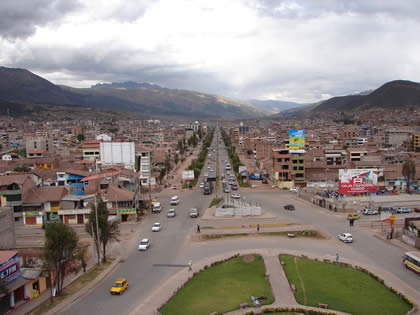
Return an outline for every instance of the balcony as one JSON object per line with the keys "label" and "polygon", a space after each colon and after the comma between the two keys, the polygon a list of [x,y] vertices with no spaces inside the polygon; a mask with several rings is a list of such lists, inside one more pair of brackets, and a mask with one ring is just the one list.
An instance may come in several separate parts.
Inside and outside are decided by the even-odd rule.
{"label": "balcony", "polygon": [[17,195],[21,195],[21,191],[20,189],[18,190],[0,190],[0,194],[4,196]]}

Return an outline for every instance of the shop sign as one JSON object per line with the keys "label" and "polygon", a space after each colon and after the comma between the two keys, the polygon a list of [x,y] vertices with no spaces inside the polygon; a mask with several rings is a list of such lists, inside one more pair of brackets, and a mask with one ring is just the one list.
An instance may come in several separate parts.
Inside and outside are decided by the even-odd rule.
{"label": "shop sign", "polygon": [[10,283],[19,278],[20,276],[20,271],[19,260],[18,255],[15,255],[15,256],[11,258],[4,263],[0,265],[0,280],[5,282]]}
{"label": "shop sign", "polygon": [[42,212],[24,212],[25,216],[28,217],[41,216],[43,215]]}
{"label": "shop sign", "polygon": [[130,208],[126,209],[117,209],[117,215],[123,215],[136,214],[136,208]]}

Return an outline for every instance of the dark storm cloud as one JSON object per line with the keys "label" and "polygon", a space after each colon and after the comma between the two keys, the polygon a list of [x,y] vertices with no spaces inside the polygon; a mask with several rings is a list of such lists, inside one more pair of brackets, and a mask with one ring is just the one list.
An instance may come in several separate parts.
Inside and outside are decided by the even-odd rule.
{"label": "dark storm cloud", "polygon": [[[154,63],[149,60],[154,57],[154,53],[140,50],[131,50],[115,48],[111,50],[97,45],[93,47],[86,47],[82,50],[74,50],[70,54],[66,48],[56,47],[50,49],[50,54],[46,54],[44,47],[32,48],[31,53],[23,55],[19,60],[15,59],[10,66],[28,69],[42,76],[51,73],[61,73],[71,85],[81,79],[98,82],[117,82],[130,81],[154,83],[164,87],[191,90],[206,93],[222,95],[230,91],[231,87],[214,73],[192,69],[190,65],[184,64],[162,63]],[[104,55],[104,50],[109,50]],[[60,84],[64,82],[53,82]],[[93,52],[97,51],[98,55]]]}
{"label": "dark storm cloud", "polygon": [[37,26],[42,26],[59,20],[65,15],[81,7],[81,0],[0,0],[0,37],[10,39],[25,38],[34,34]]}

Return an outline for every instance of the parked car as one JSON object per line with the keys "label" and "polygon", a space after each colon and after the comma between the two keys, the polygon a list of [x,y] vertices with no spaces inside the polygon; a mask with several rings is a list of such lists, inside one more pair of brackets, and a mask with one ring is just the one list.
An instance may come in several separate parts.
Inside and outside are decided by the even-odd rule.
{"label": "parked car", "polygon": [[240,197],[241,197],[239,193],[235,193],[230,196],[235,199],[240,199]]}
{"label": "parked car", "polygon": [[176,215],[175,209],[169,209],[167,216],[169,218],[175,217]]}
{"label": "parked car", "polygon": [[291,192],[292,192],[296,193],[298,190],[298,188],[297,187],[293,187],[288,190]]}
{"label": "parked car", "polygon": [[338,236],[339,240],[343,241],[345,243],[349,243],[353,242],[352,234],[348,233],[343,233],[339,235]]}
{"label": "parked car", "polygon": [[420,207],[417,207],[415,208],[414,209],[415,212],[420,212]]}
{"label": "parked car", "polygon": [[408,213],[412,212],[412,210],[408,208],[404,207],[400,207],[396,209],[396,213]]}
{"label": "parked car", "polygon": [[204,182],[201,182],[199,186],[200,188],[204,188]]}
{"label": "parked car", "polygon": [[392,207],[379,207],[379,210],[382,212],[391,212],[391,213],[395,212],[395,209]]}
{"label": "parked car", "polygon": [[284,209],[289,210],[295,210],[295,208],[293,204],[288,204],[284,206]]}
{"label": "parked car", "polygon": [[152,232],[159,232],[161,229],[161,223],[157,222],[153,224],[152,228]]}
{"label": "parked car", "polygon": [[349,215],[348,213],[347,219],[349,220],[354,219],[352,220],[356,220],[360,218],[360,215],[356,213],[350,213]]}
{"label": "parked car", "polygon": [[363,211],[363,214],[366,215],[376,215],[380,213],[376,210],[371,209],[367,208],[366,207]]}
{"label": "parked car", "polygon": [[120,278],[116,280],[115,281],[113,285],[110,290],[110,293],[113,295],[118,294],[116,295],[120,295],[126,291],[128,287],[128,281],[124,278]]}
{"label": "parked car", "polygon": [[142,239],[138,247],[138,250],[143,251],[147,250],[150,246],[150,242],[149,239]]}

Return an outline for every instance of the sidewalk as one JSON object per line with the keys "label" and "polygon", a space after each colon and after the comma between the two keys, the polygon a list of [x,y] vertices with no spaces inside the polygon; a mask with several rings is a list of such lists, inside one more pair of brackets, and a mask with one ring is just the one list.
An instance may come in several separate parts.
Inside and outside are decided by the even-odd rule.
{"label": "sidewalk", "polygon": [[[223,254],[203,259],[193,264],[193,271],[196,272],[216,261],[220,261],[238,254],[242,255],[253,254],[257,254],[262,255],[266,266],[266,272],[269,276],[271,286],[274,299],[274,303],[266,307],[276,307],[280,306],[287,307],[303,307],[316,310],[317,308],[303,306],[296,303],[294,296],[291,291],[289,284],[280,263],[278,259],[278,254],[286,254],[300,256],[304,255],[311,259],[316,258],[321,261],[326,258],[332,260],[336,257],[316,255],[300,251],[275,249],[250,249],[227,252]],[[174,275],[153,292],[140,304],[129,315],[139,314],[144,315],[154,315],[158,314],[157,310],[168,301],[179,288],[192,277],[192,273],[185,268]],[[363,267],[378,275],[383,279],[387,285],[392,287],[405,295],[418,304],[420,303],[420,293],[410,287],[391,273],[381,269],[376,266],[362,264],[356,261],[352,261],[342,258],[342,262],[349,263]],[[242,315],[249,310],[261,311],[261,308],[248,308],[226,313],[230,315]],[[347,313],[335,311],[339,314],[345,314]],[[324,311],[334,311],[324,309]]]}
{"label": "sidewalk", "polygon": [[[81,296],[85,294],[104,278],[117,266],[120,261],[120,257],[118,255],[111,264],[88,285],[75,294],[68,296],[65,300],[58,304],[48,312],[45,314],[49,315],[56,314],[73,303],[77,299]],[[49,299],[51,295],[51,291],[48,289],[37,298],[29,301],[19,306],[13,311],[9,313],[12,315],[21,315],[30,314],[39,306],[44,302]],[[70,284],[84,274],[82,268],[77,274],[72,273],[64,279],[64,288]],[[96,261],[95,257],[91,257],[88,264],[87,272],[96,265]]]}

